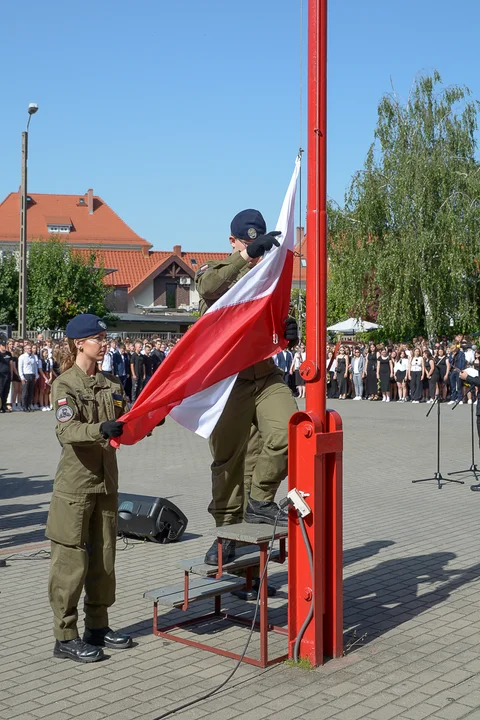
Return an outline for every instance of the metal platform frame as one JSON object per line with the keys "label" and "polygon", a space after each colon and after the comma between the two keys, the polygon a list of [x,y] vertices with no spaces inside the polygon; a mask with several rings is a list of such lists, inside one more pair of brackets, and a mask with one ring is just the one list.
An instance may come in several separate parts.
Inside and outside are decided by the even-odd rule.
{"label": "metal platform frame", "polygon": [[[159,628],[158,623],[158,601],[154,601],[153,614],[153,634],[168,640],[181,643],[195,648],[204,650],[258,667],[265,668],[288,658],[288,653],[272,658],[268,657],[268,633],[273,632],[288,637],[288,629],[270,624],[268,620],[268,576],[267,561],[269,549],[269,540],[256,543],[259,548],[260,577],[265,577],[260,590],[259,609],[259,620],[255,624],[255,628],[260,632],[260,659],[232,652],[191,639],[179,636],[172,631],[188,628],[188,626],[209,620],[221,618],[234,624],[251,627],[252,621],[221,609],[221,593],[211,595],[214,599],[214,611],[206,614]],[[184,572],[184,602],[180,609],[185,612],[189,607],[189,571]],[[286,558],[286,538],[284,529],[283,537],[279,537],[280,549],[279,557],[272,562],[284,563]],[[216,575],[217,579],[221,578],[223,571],[221,560],[221,542],[225,535],[218,535],[220,561]],[[245,589],[249,590],[252,586],[252,567],[246,568]],[[231,535],[233,526],[222,528],[217,528],[217,532],[226,531],[226,535]]]}

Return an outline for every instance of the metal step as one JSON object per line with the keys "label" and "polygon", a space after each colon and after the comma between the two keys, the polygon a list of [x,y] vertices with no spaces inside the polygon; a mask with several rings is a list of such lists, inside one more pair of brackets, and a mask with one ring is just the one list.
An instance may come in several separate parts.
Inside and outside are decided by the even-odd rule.
{"label": "metal step", "polygon": [[[245,587],[245,579],[237,576],[223,574],[220,579],[205,577],[198,577],[190,581],[188,592],[188,602],[190,603],[243,588]],[[145,592],[143,597],[166,606],[178,608],[182,606],[185,600],[184,582]]]}
{"label": "metal step", "polygon": [[[236,556],[233,560],[223,564],[223,571],[231,572],[259,565],[260,561],[259,551],[249,546],[247,547],[239,547],[236,551]],[[205,577],[215,576],[218,570],[217,566],[208,565],[204,563],[204,556],[177,561],[177,566],[186,572],[192,573]],[[280,555],[279,549],[274,549],[271,554],[271,561],[276,561]]]}
{"label": "metal step", "polygon": [[[243,522],[236,524],[214,528],[209,534],[218,537],[226,539],[230,539],[251,544],[261,544],[267,542],[272,539],[273,530],[273,526],[265,524],[255,524]],[[284,527],[276,528],[274,539],[280,539],[288,537],[288,528]]]}

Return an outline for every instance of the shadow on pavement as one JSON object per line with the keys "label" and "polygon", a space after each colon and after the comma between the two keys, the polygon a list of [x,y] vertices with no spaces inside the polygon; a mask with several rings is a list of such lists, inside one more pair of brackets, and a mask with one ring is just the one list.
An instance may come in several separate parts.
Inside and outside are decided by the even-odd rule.
{"label": "shadow on pavement", "polygon": [[23,533],[18,533],[10,536],[2,537],[0,535],[0,550],[8,548],[42,542],[47,542],[47,539],[45,535],[45,528],[43,527],[38,529]]}
{"label": "shadow on pavement", "polygon": [[[389,560],[359,574],[346,578],[344,588],[345,625],[347,636],[353,633],[358,639],[365,634],[361,644],[368,643],[421,613],[447,600],[452,592],[480,576],[480,563],[464,570],[447,570],[446,565],[457,557],[453,552],[440,552],[430,554]],[[428,593],[422,592],[424,586],[433,583],[437,586]]]}
{"label": "shadow on pavement", "polygon": [[355,548],[345,549],[343,555],[343,567],[375,555],[379,553],[383,549],[391,546],[395,544],[395,542],[391,540],[379,540],[365,543],[365,545]]}
{"label": "shadow on pavement", "polygon": [[[26,528],[30,526],[46,525],[48,510],[33,512],[28,512],[32,506],[25,505],[27,506],[23,506],[22,511],[17,514],[11,514],[1,519],[0,524],[0,531],[8,531]],[[0,537],[0,545],[2,541]]]}
{"label": "shadow on pavement", "polygon": [[[45,541],[45,526],[48,510],[47,505],[53,486],[53,479],[45,479],[48,475],[23,476],[19,473],[6,470],[0,472],[0,550]],[[19,498],[29,498],[36,495],[43,495],[47,496],[43,502],[39,498],[37,502],[22,502]],[[16,500],[16,502],[7,502],[10,500]],[[24,532],[16,532],[21,529]]]}
{"label": "shadow on pavement", "polygon": [[40,480],[39,478],[49,477],[46,475],[38,475],[27,477],[13,477],[16,473],[9,472],[5,474],[0,474],[0,500],[9,499],[34,495],[51,493],[53,488],[53,480]]}

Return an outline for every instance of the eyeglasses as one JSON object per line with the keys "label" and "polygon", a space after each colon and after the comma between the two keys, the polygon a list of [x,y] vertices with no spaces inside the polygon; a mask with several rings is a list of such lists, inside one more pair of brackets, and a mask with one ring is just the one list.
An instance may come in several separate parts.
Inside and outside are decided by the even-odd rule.
{"label": "eyeglasses", "polygon": [[105,344],[105,346],[108,342],[106,338],[104,337],[90,337],[86,338],[86,339],[94,342],[100,345]]}

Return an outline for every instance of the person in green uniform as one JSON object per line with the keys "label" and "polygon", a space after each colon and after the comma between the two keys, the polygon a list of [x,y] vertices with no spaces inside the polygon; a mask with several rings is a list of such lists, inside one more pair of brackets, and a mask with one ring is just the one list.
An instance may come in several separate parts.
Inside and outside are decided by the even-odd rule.
{"label": "person in green uniform", "polygon": [[[130,647],[132,643],[130,636],[110,630],[107,610],[115,602],[115,559],[118,501],[118,473],[115,450],[110,444],[110,438],[122,435],[122,423],[119,419],[129,408],[120,380],[112,375],[99,373],[97,363],[102,361],[107,348],[105,323],[96,315],[82,314],[71,320],[66,327],[66,352],[61,373],[52,386],[53,407],[56,413],[56,434],[62,448],[47,521],[46,536],[51,540],[51,562],[48,591],[54,618],[54,657],[71,659],[80,662],[96,662],[104,657],[102,647],[121,649]],[[84,588],[85,632],[81,640],[77,627],[78,613],[77,606]]]}
{"label": "person in green uniform", "polygon": [[[212,500],[208,508],[215,520],[217,527],[242,522],[277,524],[285,527],[288,523],[288,515],[277,506],[274,500],[277,489],[287,473],[288,421],[297,408],[289,388],[283,383],[283,375],[270,358],[240,372],[221,416],[210,438],[210,447],[213,458],[212,468]],[[265,220],[258,210],[249,209],[241,212],[232,220],[230,239],[232,254],[224,260],[207,262],[198,269],[195,280],[200,299],[201,315],[256,264],[265,254],[279,245],[276,232],[267,233]],[[287,318],[285,325],[285,338],[292,342],[298,341],[298,330],[294,318]],[[244,509],[244,473],[248,447],[252,456],[247,464],[247,475],[251,480],[250,494]],[[222,552],[223,563],[235,557],[235,545],[233,541],[224,540]],[[218,564],[218,544],[216,540],[206,554],[205,563],[213,565]]]}

